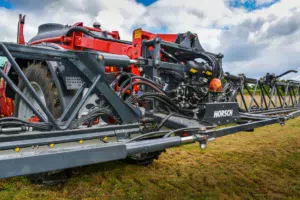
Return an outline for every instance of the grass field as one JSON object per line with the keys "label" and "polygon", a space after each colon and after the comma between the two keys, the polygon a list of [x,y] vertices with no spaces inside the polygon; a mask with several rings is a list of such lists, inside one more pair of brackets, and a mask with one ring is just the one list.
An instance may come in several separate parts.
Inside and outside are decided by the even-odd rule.
{"label": "grass field", "polygon": [[72,178],[67,184],[58,186],[48,187],[31,184],[26,178],[22,177],[0,180],[0,199],[7,199],[83,199],[300,199],[300,119],[295,119],[287,122],[286,126],[274,125],[257,129],[252,133],[240,133],[220,138],[213,142],[209,143],[208,148],[200,151],[197,144],[194,144],[168,150],[153,164],[147,167],[130,165],[120,162],[110,162],[81,168],[79,173]]}

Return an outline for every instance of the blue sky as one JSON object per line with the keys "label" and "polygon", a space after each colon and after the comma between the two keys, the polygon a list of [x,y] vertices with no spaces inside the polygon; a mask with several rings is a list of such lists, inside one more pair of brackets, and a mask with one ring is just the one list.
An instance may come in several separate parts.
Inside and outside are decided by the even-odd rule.
{"label": "blue sky", "polygon": [[[237,8],[241,8],[242,7],[249,11],[251,11],[268,7],[272,5],[277,2],[279,2],[279,0],[274,0],[270,2],[260,5],[257,4],[255,0],[245,0],[247,1],[241,0],[232,0],[234,1],[230,1],[230,6]],[[142,3],[143,5],[148,6],[157,1],[158,0],[135,0],[139,3]]]}
{"label": "blue sky", "polygon": [[138,3],[142,3],[143,5],[148,6],[157,1],[158,0],[137,0]]}
{"label": "blue sky", "polygon": [[[242,8],[250,12],[261,9],[269,7],[276,3],[280,1],[281,0],[270,0],[266,3],[257,3],[256,0],[230,0],[229,3],[229,7],[236,8]],[[152,32],[157,32],[164,33],[168,32],[168,27],[164,25],[162,26],[161,26],[153,28],[152,27],[148,30]],[[142,4],[145,6],[149,6],[159,0],[136,0],[137,2]],[[217,27],[212,24],[212,27],[217,28],[219,28],[225,30],[229,30],[229,26],[219,27]],[[172,0],[170,0],[171,3]]]}
{"label": "blue sky", "polygon": [[[242,7],[249,11],[253,11],[254,10],[263,8],[268,7],[279,1],[280,0],[274,0],[268,3],[261,5],[257,5],[256,1],[254,0],[233,0],[231,1],[230,2],[230,6],[237,8],[241,8]],[[14,7],[13,2],[12,4],[11,0],[0,0],[0,7],[4,7],[8,9],[13,9]],[[144,6],[148,6],[152,4],[158,0],[135,0],[139,3],[143,4]],[[21,0],[19,1],[23,1],[25,0]],[[171,2],[173,0],[169,1]]]}
{"label": "blue sky", "polygon": [[253,11],[259,9],[265,8],[270,6],[274,4],[275,3],[279,2],[279,0],[274,0],[260,5],[259,6],[255,0],[241,1],[243,0],[234,0],[230,2],[230,6],[237,8],[241,8],[242,7],[249,11]]}
{"label": "blue sky", "polygon": [[[244,0],[232,0],[234,1],[230,1],[230,6],[238,8],[242,7],[249,11],[253,11],[254,10],[263,8],[268,7],[272,5],[277,2],[279,2],[279,0],[274,0],[270,2],[261,5],[257,5],[256,1],[254,0],[242,1]],[[143,5],[148,6],[157,1],[158,0],[137,0],[138,3],[142,3]]]}
{"label": "blue sky", "polygon": [[11,3],[7,0],[0,0],[0,7],[4,7],[10,9],[14,8],[13,7]]}

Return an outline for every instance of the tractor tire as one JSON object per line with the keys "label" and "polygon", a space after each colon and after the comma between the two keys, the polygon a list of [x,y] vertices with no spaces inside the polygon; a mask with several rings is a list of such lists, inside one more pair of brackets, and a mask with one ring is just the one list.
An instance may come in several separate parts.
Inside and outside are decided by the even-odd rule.
{"label": "tractor tire", "polygon": [[48,186],[52,186],[65,183],[68,181],[71,176],[68,170],[61,170],[63,171],[47,172],[41,173],[29,175],[26,176],[29,181],[34,184]]}
{"label": "tractor tire", "polygon": [[[23,71],[25,75],[32,85],[38,85],[44,96],[45,104],[51,113],[53,114],[54,118],[59,118],[62,113],[62,108],[59,99],[58,93],[55,85],[52,79],[51,73],[46,66],[41,63],[35,63],[30,65]],[[52,185],[65,182],[70,177],[68,172],[65,170],[61,171],[40,173],[27,176],[30,181],[37,184]],[[22,116],[22,113],[19,113],[19,106],[21,102],[20,96],[16,94],[15,99],[15,110],[14,115],[17,117],[22,118],[25,120],[29,120],[23,118],[30,117],[31,116]],[[20,80],[18,86],[20,90],[24,93],[25,87],[24,81]]]}
{"label": "tractor tire", "polygon": [[163,151],[156,151],[158,152],[144,153],[138,154],[131,156],[127,158],[126,157],[126,162],[130,164],[140,165],[145,166],[147,166],[153,163],[155,161],[153,160],[158,160],[159,157],[162,152],[165,152]]}
{"label": "tractor tire", "polygon": [[[46,105],[50,112],[53,114],[54,118],[59,118],[62,113],[62,107],[61,107],[56,87],[52,80],[51,74],[47,67],[41,64],[42,63],[38,63],[36,64],[32,64],[24,70],[24,73],[27,78],[31,83],[35,83],[39,86],[42,91],[44,95]],[[19,114],[19,105],[21,100],[19,95],[15,95],[15,116],[20,117]],[[21,91],[24,91],[25,87],[24,81],[20,80],[18,86]]]}

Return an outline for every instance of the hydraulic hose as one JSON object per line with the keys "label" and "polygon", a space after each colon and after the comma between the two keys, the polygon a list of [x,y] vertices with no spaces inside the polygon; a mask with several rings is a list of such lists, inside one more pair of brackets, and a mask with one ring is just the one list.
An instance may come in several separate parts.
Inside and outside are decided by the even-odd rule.
{"label": "hydraulic hose", "polygon": [[128,91],[129,87],[131,87],[138,84],[141,84],[149,86],[158,92],[162,94],[164,94],[164,93],[161,89],[157,87],[153,84],[150,82],[145,81],[143,80],[144,81],[139,81],[133,82],[133,83],[128,85],[125,87],[123,92],[122,93],[122,97],[123,97],[127,89]]}
{"label": "hydraulic hose", "polygon": [[205,52],[200,54],[202,55],[204,60],[209,61],[212,65],[212,69],[213,77],[221,79],[222,77],[223,71],[221,66],[217,59],[216,60],[215,56],[211,56],[207,54]]}
{"label": "hydraulic hose", "polygon": [[292,73],[296,73],[299,71],[293,70],[289,70],[275,77],[278,78],[279,78],[286,75],[287,74]]}
{"label": "hydraulic hose", "polygon": [[[165,95],[165,91],[162,90],[159,85],[151,80],[144,77],[138,76],[132,76],[132,77],[127,79],[121,84],[119,89],[118,92],[119,93],[121,93],[122,89],[126,86],[125,85],[129,86],[127,84],[128,82],[133,80],[135,79],[139,79],[149,83],[150,85],[151,83],[151,86],[155,87],[155,89],[161,93],[164,93]],[[129,84],[132,86],[133,83]]]}
{"label": "hydraulic hose", "polygon": [[79,32],[81,32],[92,37],[96,39],[110,41],[114,42],[123,43],[131,45],[133,43],[126,41],[113,39],[101,37],[85,28],[80,26],[74,26],[72,27],[67,31],[66,36],[71,36],[72,33],[76,31]]}

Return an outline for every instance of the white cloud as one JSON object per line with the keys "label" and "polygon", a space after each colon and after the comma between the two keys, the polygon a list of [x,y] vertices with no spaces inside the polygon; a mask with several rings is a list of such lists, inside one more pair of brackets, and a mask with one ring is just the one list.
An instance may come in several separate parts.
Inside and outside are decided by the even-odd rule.
{"label": "white cloud", "polygon": [[[25,29],[26,40],[28,40],[36,34],[38,25],[47,22],[53,22],[65,24],[73,24],[76,22],[81,21],[88,25],[92,25],[95,20],[99,21],[104,29],[119,31],[123,39],[131,40],[131,35],[134,28],[141,27],[146,30],[153,31],[167,29],[167,31],[172,33],[191,31],[197,33],[205,49],[217,53],[221,52],[225,55],[224,62],[224,66],[225,70],[235,73],[246,73],[252,76],[261,76],[266,72],[281,72],[290,68],[295,68],[300,69],[300,61],[299,57],[300,47],[300,1],[290,0],[282,0],[269,7],[249,12],[241,8],[233,8],[229,7],[230,0],[175,0],[171,1],[167,0],[161,0],[156,2],[148,7],[142,5],[133,0],[91,0],[87,1],[81,0],[63,0],[46,1],[42,0],[30,0],[25,4],[18,4],[15,10],[8,10],[4,8],[0,8],[1,21],[0,26],[1,33],[0,40],[11,41],[15,41],[18,16],[18,13],[22,13],[27,14]],[[256,0],[257,5],[270,4],[272,0]]]}
{"label": "white cloud", "polygon": [[[278,74],[289,69],[297,69],[299,72],[300,66],[299,52],[300,50],[300,31],[299,14],[300,2],[298,1],[282,0],[282,1],[262,10],[259,10],[241,15],[236,16],[241,19],[240,22],[233,24],[231,28],[227,33],[223,33],[220,39],[220,50],[230,57],[226,59],[224,65],[227,70],[237,73],[245,73],[257,77],[262,76],[266,72],[274,72]],[[229,37],[229,41],[225,39]]]}
{"label": "white cloud", "polygon": [[[145,10],[145,7],[137,3],[133,0],[105,1],[107,0],[89,0],[88,2],[84,0],[73,0],[63,0],[47,1],[31,0],[27,3],[32,5],[32,10],[30,10],[30,5],[22,5],[27,9],[22,9],[17,5],[15,10],[9,10],[4,8],[0,8],[1,21],[0,26],[3,34],[1,34],[0,39],[6,41],[15,41],[17,28],[18,14],[21,13],[26,14],[25,36],[27,41],[37,33],[37,29],[40,24],[47,23],[58,23],[71,25],[77,22],[83,22],[87,25],[91,26],[95,21],[99,21],[104,29],[113,30],[118,30],[123,38],[130,40],[131,38],[131,27],[134,23]],[[39,4],[45,4],[42,6]]]}

